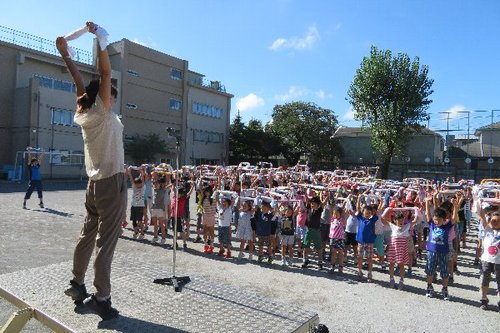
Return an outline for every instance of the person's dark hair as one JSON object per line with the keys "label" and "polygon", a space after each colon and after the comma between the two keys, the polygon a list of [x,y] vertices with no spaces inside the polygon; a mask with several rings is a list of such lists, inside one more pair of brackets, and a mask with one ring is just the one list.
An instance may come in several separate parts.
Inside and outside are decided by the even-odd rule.
{"label": "person's dark hair", "polygon": [[444,210],[448,213],[451,214],[453,210],[453,204],[449,201],[445,201],[438,207]]}
{"label": "person's dark hair", "polygon": [[315,203],[319,205],[321,204],[321,200],[320,200],[319,196],[313,196],[315,197],[311,198],[310,202],[313,203]]}
{"label": "person's dark hair", "polygon": [[443,208],[436,208],[434,211],[433,215],[436,217],[437,217],[441,218],[446,219],[447,215],[446,209],[445,211]]}
{"label": "person's dark hair", "polygon": [[38,162],[38,159],[36,158],[32,158],[31,160],[31,164]]}
{"label": "person's dark hair", "polygon": [[[209,201],[210,205],[214,204],[213,203],[213,199],[212,197],[213,191],[211,186],[205,186],[202,191],[203,195],[203,201],[206,197]],[[205,192],[207,192],[208,190],[209,194],[207,198],[205,195]]]}
{"label": "person's dark hair", "polygon": [[[90,109],[95,102],[98,92],[99,92],[100,82],[99,80],[91,80],[85,88],[85,93],[77,99],[77,103],[79,112],[81,112],[85,110]],[[111,86],[111,94],[115,99],[118,93],[116,88],[113,86]]]}

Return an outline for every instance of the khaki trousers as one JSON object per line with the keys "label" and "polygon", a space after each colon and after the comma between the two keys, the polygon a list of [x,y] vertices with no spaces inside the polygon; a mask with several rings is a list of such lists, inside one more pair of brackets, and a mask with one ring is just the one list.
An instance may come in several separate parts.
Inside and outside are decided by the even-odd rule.
{"label": "khaki trousers", "polygon": [[97,291],[96,297],[103,298],[109,297],[111,291],[110,274],[114,251],[121,231],[121,223],[126,209],[127,193],[127,185],[123,172],[110,177],[96,181],[89,180],[86,192],[86,200],[85,205],[87,213],[83,227],[81,231],[80,236],[75,248],[73,262],[73,272],[74,280],[80,284],[84,283],[85,276],[92,253],[95,247],[96,254],[94,264],[94,285]]}

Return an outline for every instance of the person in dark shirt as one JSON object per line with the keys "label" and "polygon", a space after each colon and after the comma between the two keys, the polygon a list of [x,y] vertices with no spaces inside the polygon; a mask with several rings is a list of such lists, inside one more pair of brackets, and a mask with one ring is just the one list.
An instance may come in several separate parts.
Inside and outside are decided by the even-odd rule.
{"label": "person in dark shirt", "polygon": [[44,208],[42,186],[40,168],[40,164],[43,158],[43,153],[36,157],[32,157],[31,150],[28,150],[28,159],[29,163],[27,166],[28,168],[30,181],[29,182],[29,186],[25,195],[23,203],[23,208],[27,210],[26,204],[27,200],[29,200],[34,190],[36,189],[40,202],[39,204],[40,208]]}
{"label": "person in dark shirt", "polygon": [[321,269],[323,266],[321,251],[322,247],[320,229],[321,220],[321,216],[323,209],[321,205],[321,201],[318,196],[314,196],[310,201],[310,207],[308,207],[308,213],[306,223],[307,230],[304,237],[304,240],[302,245],[304,250],[303,253],[303,259],[304,259],[302,267],[307,268],[309,261],[308,257],[311,245],[313,244],[318,256],[318,267]]}

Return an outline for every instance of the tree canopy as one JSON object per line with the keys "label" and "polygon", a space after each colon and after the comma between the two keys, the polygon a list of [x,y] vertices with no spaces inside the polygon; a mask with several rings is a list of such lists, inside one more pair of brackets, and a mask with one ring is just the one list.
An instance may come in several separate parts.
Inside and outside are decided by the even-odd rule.
{"label": "tree canopy", "polygon": [[332,161],[334,156],[338,156],[340,152],[334,139],[331,138],[338,124],[336,116],[331,110],[322,108],[311,102],[294,102],[281,105],[277,105],[273,108],[272,121],[267,126],[275,136],[281,138],[283,145],[282,153],[290,164],[295,164],[302,156],[306,155],[313,161]]}
{"label": "tree canopy", "polygon": [[147,163],[154,162],[156,154],[162,154],[166,153],[166,142],[160,138],[158,134],[149,134],[145,136],[134,136],[131,141],[126,143],[124,148],[126,153],[131,157],[135,165],[139,165],[143,163]]}
{"label": "tree canopy", "polygon": [[428,77],[428,68],[425,64],[421,67],[419,58],[415,57],[412,62],[407,54],[399,53],[394,58],[390,50],[380,50],[372,45],[370,56],[364,58],[348,91],[349,101],[353,108],[355,119],[363,121],[363,127],[370,127],[372,135],[372,144],[374,148],[383,157],[382,178],[387,178],[388,171],[391,158],[397,154],[404,154],[411,134],[422,129],[421,124],[430,118],[426,111],[432,101],[428,98],[433,92],[432,88],[433,80]]}

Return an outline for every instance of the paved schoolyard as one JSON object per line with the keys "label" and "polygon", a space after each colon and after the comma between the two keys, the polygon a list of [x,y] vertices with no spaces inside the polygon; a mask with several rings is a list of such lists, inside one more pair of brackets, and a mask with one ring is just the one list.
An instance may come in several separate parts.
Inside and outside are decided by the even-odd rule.
{"label": "paved schoolyard", "polygon": [[[226,260],[202,253],[202,245],[189,242],[187,252],[177,252],[177,270],[185,274],[192,274],[245,291],[253,292],[284,304],[290,304],[317,312],[321,322],[327,324],[331,332],[341,331],[348,332],[494,332],[500,330],[500,315],[492,305],[490,311],[483,311],[478,308],[479,292],[478,268],[473,266],[472,237],[468,242],[468,247],[460,257],[459,268],[462,274],[455,277],[455,283],[448,288],[452,299],[447,302],[439,298],[425,298],[425,280],[422,262],[416,267],[414,278],[407,278],[404,291],[392,290],[388,288],[388,274],[379,272],[376,265],[373,283],[357,281],[351,260],[342,277],[313,269],[304,270],[298,267],[282,268],[277,260],[271,265],[234,259]],[[84,216],[84,183],[51,183],[45,182],[45,209],[38,209],[36,195],[28,203],[28,210],[22,210],[23,186],[0,183],[0,274],[4,274],[71,260],[73,248]],[[152,244],[148,241],[133,240],[131,230],[125,230],[116,250],[118,254],[137,258],[137,266],[155,264],[164,265],[167,274],[171,271],[172,250]],[[4,300],[0,300],[0,327],[16,309]],[[44,332],[48,330],[32,319],[25,329],[30,332]],[[185,316],[194,316],[201,311],[212,311],[217,316],[231,316],[231,313],[219,314],[216,309],[205,309],[200,306]],[[498,297],[490,296],[491,303],[498,302]],[[113,293],[127,292],[114,289]],[[170,237],[166,243],[172,244]],[[239,254],[235,249],[233,256]],[[436,291],[441,289],[435,284]]]}

